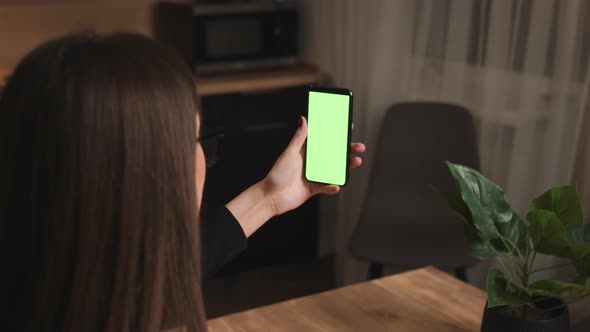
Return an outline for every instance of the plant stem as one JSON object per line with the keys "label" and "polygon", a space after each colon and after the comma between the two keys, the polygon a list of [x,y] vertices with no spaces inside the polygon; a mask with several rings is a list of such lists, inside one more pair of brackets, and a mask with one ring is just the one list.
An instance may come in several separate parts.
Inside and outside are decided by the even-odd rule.
{"label": "plant stem", "polygon": [[531,249],[529,245],[528,244],[528,240],[529,236],[527,232],[527,235],[525,239],[525,243],[527,244],[526,249],[526,257],[524,260],[524,265],[522,268],[522,284],[524,287],[528,287],[529,283],[529,273],[530,271],[529,258],[531,254]]}
{"label": "plant stem", "polygon": [[523,261],[524,257],[515,243],[510,240],[511,239],[505,238],[496,228],[496,232],[498,236],[504,245],[511,255],[515,254],[513,249],[515,249],[521,261]]}
{"label": "plant stem", "polygon": [[511,255],[513,254],[513,250],[507,243],[505,238],[500,233],[496,228],[496,232],[498,236],[502,242],[505,248],[508,250]]}
{"label": "plant stem", "polygon": [[497,261],[499,262],[501,266],[504,271],[504,273],[510,277],[512,280],[512,273],[510,273],[511,271],[507,269],[505,264],[504,263],[502,259],[498,259]]}
{"label": "plant stem", "polygon": [[520,251],[519,249],[514,242],[507,238],[506,239],[511,246],[515,249],[516,249],[516,251],[519,256],[519,257],[524,258],[524,257]]}
{"label": "plant stem", "polygon": [[534,266],[534,264],[537,252],[535,251],[534,250],[533,254],[530,264],[529,269],[530,274],[532,269]]}
{"label": "plant stem", "polygon": [[[527,258],[526,260],[528,265],[523,272],[526,277],[524,281],[524,287],[528,287],[528,284],[530,280],[530,276],[532,273],[531,271],[533,268],[536,257],[537,252],[534,250],[532,242],[530,238],[530,234],[527,232],[525,240],[527,252]],[[532,252],[532,257],[530,261],[528,260]]]}
{"label": "plant stem", "polygon": [[528,257],[530,253],[529,251],[525,260],[525,264],[522,267],[522,283],[524,288],[528,287],[529,277],[529,272],[530,272],[529,268],[529,264]]}
{"label": "plant stem", "polygon": [[[505,274],[512,278],[512,275],[511,270],[508,270],[502,259],[503,258],[497,258],[496,261],[498,261],[501,266],[501,268]],[[503,256],[502,255],[502,253],[498,252],[493,245],[490,244],[489,241],[485,241],[486,246],[487,246],[499,257]]]}

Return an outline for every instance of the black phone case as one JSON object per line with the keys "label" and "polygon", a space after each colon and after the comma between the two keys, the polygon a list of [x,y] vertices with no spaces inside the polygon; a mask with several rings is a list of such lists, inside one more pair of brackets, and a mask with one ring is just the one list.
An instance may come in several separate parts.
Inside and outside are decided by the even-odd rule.
{"label": "black phone case", "polygon": [[[349,112],[348,127],[347,138],[346,169],[346,173],[345,182],[343,185],[339,185],[340,187],[344,187],[348,184],[350,168],[350,153],[351,139],[353,112],[353,94],[351,90],[344,88],[335,88],[316,86],[311,86],[309,87],[307,95],[308,100],[307,104],[308,106],[304,116],[308,119],[309,101],[309,92],[320,92],[337,94],[350,96],[349,103]],[[306,173],[307,165],[307,152],[306,150],[304,161],[304,175],[306,180],[310,182],[323,184],[330,185],[335,185],[333,184],[314,181],[307,179]]]}

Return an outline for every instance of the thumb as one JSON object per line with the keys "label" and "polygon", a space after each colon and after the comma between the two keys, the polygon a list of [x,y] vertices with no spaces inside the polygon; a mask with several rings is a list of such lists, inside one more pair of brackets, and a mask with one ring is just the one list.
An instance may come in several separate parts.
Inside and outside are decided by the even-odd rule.
{"label": "thumb", "polygon": [[291,149],[295,151],[300,151],[304,144],[307,136],[307,122],[305,118],[306,117],[301,116],[300,119],[300,124],[298,128],[290,142],[287,149]]}

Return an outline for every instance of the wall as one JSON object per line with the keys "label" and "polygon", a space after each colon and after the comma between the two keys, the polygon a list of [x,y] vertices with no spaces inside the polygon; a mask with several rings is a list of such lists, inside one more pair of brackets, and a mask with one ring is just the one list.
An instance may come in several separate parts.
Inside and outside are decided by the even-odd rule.
{"label": "wall", "polygon": [[109,0],[105,1],[87,0],[62,0],[58,1],[44,0],[0,0],[0,68],[13,68],[24,55],[40,43],[57,36],[69,33],[88,30],[105,33],[117,30],[133,31],[145,34],[151,35],[152,10],[153,4],[148,0]]}

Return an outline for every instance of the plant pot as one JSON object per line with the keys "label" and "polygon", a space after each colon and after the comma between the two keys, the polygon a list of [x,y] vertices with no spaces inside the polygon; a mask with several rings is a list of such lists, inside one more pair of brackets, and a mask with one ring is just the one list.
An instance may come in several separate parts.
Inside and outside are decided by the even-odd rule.
{"label": "plant pot", "polygon": [[[536,302],[537,308],[541,309],[545,311],[545,317],[531,317],[531,319],[526,319],[519,317],[510,311],[511,307],[503,306],[489,309],[485,307],[481,329],[482,332],[570,332],[569,313],[568,309],[561,300],[553,298],[548,298]],[[528,316],[535,316],[535,313],[532,313]]]}

